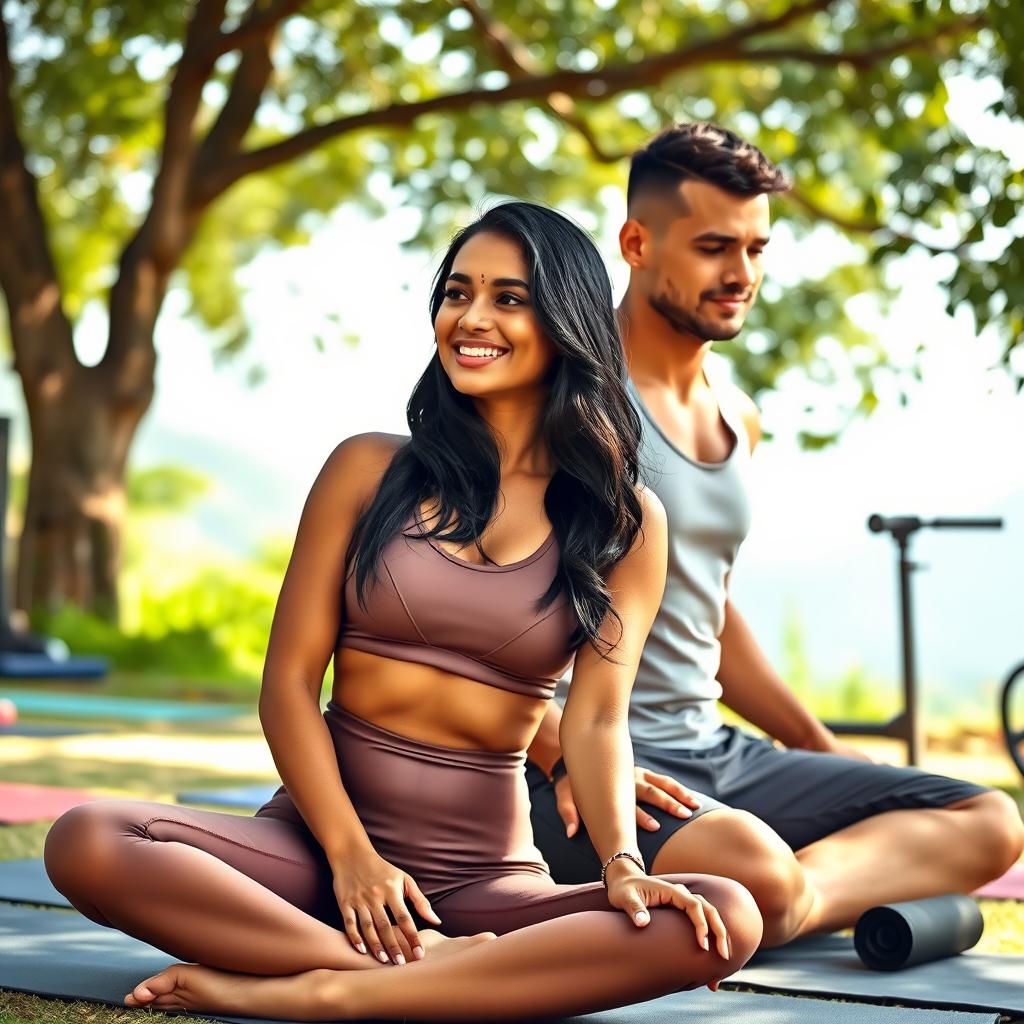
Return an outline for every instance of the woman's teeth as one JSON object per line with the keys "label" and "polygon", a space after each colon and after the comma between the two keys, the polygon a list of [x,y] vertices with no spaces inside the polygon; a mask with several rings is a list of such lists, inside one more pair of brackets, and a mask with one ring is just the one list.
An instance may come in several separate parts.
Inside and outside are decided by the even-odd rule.
{"label": "woman's teeth", "polygon": [[460,345],[457,350],[461,355],[472,357],[496,357],[504,354],[504,350],[486,347],[473,347]]}

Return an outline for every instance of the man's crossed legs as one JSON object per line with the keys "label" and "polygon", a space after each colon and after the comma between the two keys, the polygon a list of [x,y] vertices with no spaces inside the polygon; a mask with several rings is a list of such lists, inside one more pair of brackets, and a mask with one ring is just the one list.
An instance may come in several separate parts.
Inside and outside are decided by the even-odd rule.
{"label": "man's crossed legs", "polygon": [[[851,926],[864,910],[881,903],[973,890],[1004,873],[1024,851],[1024,825],[1014,801],[1002,792],[909,768],[887,766],[831,754],[779,749],[740,730],[726,726],[717,745],[705,751],[666,751],[634,744],[636,764],[676,779],[701,802],[690,818],[682,818],[649,805],[641,805],[661,824],[657,832],[639,830],[638,839],[649,870],[659,873],[700,872],[739,880],[753,895],[765,921],[764,945],[779,945],[805,934]],[[557,882],[580,882],[598,877],[600,867],[584,829],[568,840],[556,807],[553,785],[531,764],[528,771],[535,838]]]}

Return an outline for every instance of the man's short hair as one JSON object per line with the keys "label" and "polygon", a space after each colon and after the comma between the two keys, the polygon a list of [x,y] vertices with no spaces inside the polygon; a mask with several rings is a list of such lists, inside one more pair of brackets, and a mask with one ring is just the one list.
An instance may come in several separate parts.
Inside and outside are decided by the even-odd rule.
{"label": "man's short hair", "polygon": [[626,202],[630,204],[642,193],[675,190],[683,181],[696,180],[712,184],[734,194],[745,197],[788,191],[791,186],[788,176],[759,149],[729,130],[708,122],[675,124],[662,131],[632,156]]}

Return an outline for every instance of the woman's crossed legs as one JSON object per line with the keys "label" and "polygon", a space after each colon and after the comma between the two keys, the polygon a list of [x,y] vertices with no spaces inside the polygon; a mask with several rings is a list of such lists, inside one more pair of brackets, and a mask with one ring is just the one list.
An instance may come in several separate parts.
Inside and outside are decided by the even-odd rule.
{"label": "woman's crossed legs", "polygon": [[692,922],[676,908],[656,909],[644,929],[610,906],[600,885],[560,886],[538,875],[508,876],[466,887],[434,902],[447,930],[464,935],[485,927],[508,933],[491,942],[471,938],[430,945],[426,959],[391,970],[384,984],[377,972],[358,969],[384,966],[353,950],[339,926],[329,868],[314,839],[291,824],[270,818],[249,818],[148,803],[108,801],[78,807],[55,824],[47,841],[46,862],[53,882],[87,917],[144,939],[180,957],[216,967],[173,967],[137,987],[134,1005],[246,1012],[311,1020],[394,1016],[420,1020],[501,1019],[584,1012],[698,986],[731,974],[750,958],[760,938],[761,921],[750,895],[736,883],[708,876],[671,876],[718,907],[729,933],[732,953],[727,959],[698,947]]}
{"label": "woman's crossed legs", "polygon": [[710,983],[737,971],[753,953],[761,939],[761,921],[752,898],[738,883],[712,876],[668,875],[717,907],[728,929],[730,956],[699,947],[693,924],[683,912],[672,907],[654,909],[649,924],[639,929],[622,911],[611,908],[601,885],[557,886],[534,875],[518,875],[468,886],[434,904],[447,927],[466,932],[489,922],[501,936],[440,959],[431,958],[392,970],[385,979],[378,973],[314,970],[286,978],[255,978],[187,965],[176,965],[141,983],[127,999],[132,1006],[285,1017],[298,1020],[401,1019],[420,1021],[482,1021],[521,1020],[592,1012]]}

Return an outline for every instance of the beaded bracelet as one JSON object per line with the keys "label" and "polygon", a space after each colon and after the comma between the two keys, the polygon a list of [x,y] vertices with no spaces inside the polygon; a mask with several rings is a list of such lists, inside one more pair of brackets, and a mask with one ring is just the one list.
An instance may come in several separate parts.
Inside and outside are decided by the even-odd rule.
{"label": "beaded bracelet", "polygon": [[638,866],[642,872],[646,872],[646,868],[642,859],[639,855],[629,851],[619,851],[610,856],[603,864],[601,870],[601,882],[607,889],[606,874],[608,869],[615,860],[628,858]]}

